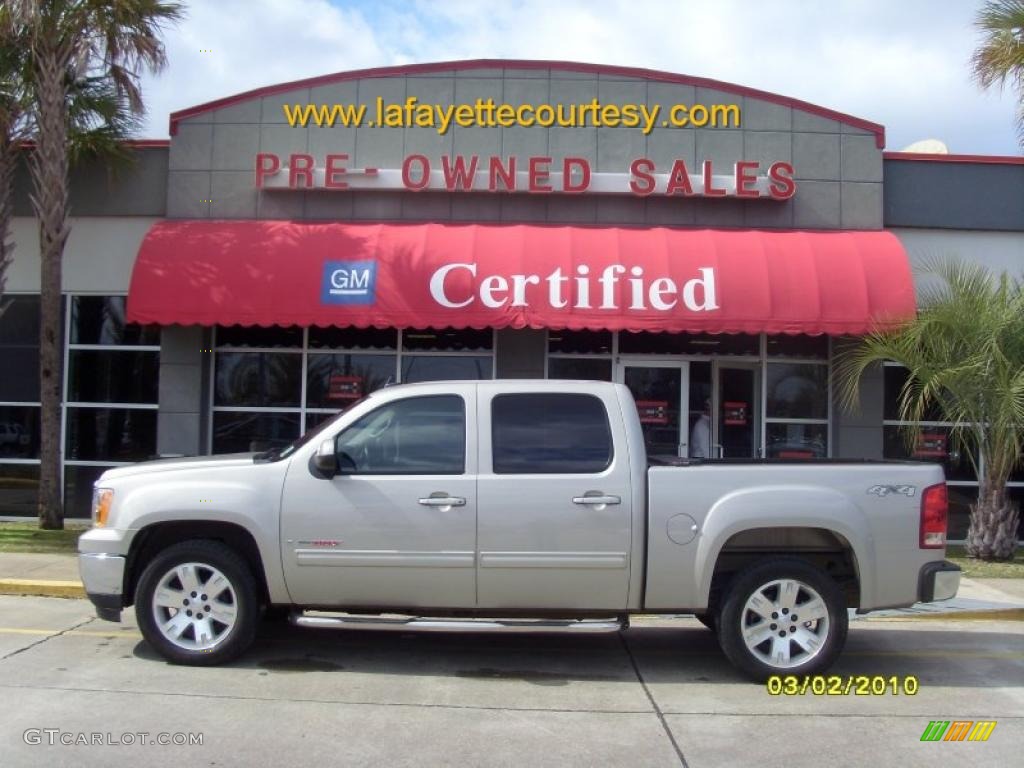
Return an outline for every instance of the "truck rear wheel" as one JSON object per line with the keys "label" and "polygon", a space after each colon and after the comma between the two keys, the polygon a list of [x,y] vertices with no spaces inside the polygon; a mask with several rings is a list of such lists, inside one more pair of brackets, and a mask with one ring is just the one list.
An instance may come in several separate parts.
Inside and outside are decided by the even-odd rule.
{"label": "truck rear wheel", "polygon": [[251,645],[255,635],[259,614],[256,582],[246,562],[230,548],[218,542],[206,540],[193,540],[179,543],[160,552],[142,573],[138,585],[136,599],[137,620],[143,636],[159,654],[173,663],[204,666],[222,663],[237,657]]}
{"label": "truck rear wheel", "polygon": [[848,619],[844,596],[833,579],[807,562],[792,557],[761,561],[740,573],[732,583],[721,611],[718,624],[719,642],[727,658],[738,668],[754,680],[762,681],[773,675],[811,675],[825,670],[832,664],[844,645],[848,628]]}

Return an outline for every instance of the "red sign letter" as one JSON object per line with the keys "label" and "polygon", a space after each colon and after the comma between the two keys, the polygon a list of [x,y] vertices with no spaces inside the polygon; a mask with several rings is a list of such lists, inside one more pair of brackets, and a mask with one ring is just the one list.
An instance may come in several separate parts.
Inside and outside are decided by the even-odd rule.
{"label": "red sign letter", "polygon": [[300,176],[303,181],[303,186],[310,189],[313,185],[313,176],[314,158],[308,154],[291,154],[289,160],[289,188],[297,188]]}
{"label": "red sign letter", "polygon": [[256,185],[257,189],[262,189],[264,185],[264,181],[266,177],[276,175],[280,169],[280,159],[276,154],[270,153],[258,153],[256,156]]}
{"label": "red sign letter", "polygon": [[442,164],[446,189],[453,192],[458,188],[465,190],[473,190],[478,161],[478,155],[471,156],[468,172],[466,168],[464,157],[460,155],[456,156],[453,165],[448,155],[443,155]]}
{"label": "red sign letter", "polygon": [[326,157],[325,179],[324,184],[325,188],[334,189],[344,189],[348,187],[347,183],[343,178],[346,174],[346,168],[341,164],[349,158],[348,154],[328,154]]}
{"label": "red sign letter", "polygon": [[[567,193],[576,193],[586,191],[589,187],[591,176],[591,169],[588,161],[584,158],[572,157],[566,157],[563,162],[563,191]],[[574,166],[580,169],[580,181],[575,184],[572,181],[572,170]]]}
{"label": "red sign letter", "polygon": [[706,159],[703,163],[703,175],[704,195],[708,197],[719,197],[727,195],[725,188],[715,188],[713,185],[713,175],[712,162]]}
{"label": "red sign letter", "polygon": [[630,172],[633,177],[629,183],[631,191],[635,194],[643,196],[651,194],[655,189],[655,179],[653,175],[654,168],[654,164],[651,160],[644,158],[638,158],[633,160],[630,166]]}
{"label": "red sign letter", "polygon": [[[405,187],[413,191],[418,191],[424,189],[428,186],[430,179],[430,163],[426,156],[419,154],[414,154],[405,158],[402,165],[402,182]],[[411,172],[411,167],[414,162],[420,163],[421,173],[419,181],[414,181]]]}
{"label": "red sign letter", "polygon": [[[735,182],[736,196],[742,198],[757,198],[761,194],[755,189],[747,189],[748,185],[757,182],[756,171],[760,163],[752,161],[738,161],[735,165]],[[755,171],[753,175],[746,171]]]}
{"label": "red sign letter", "polygon": [[528,172],[529,184],[528,188],[530,192],[551,192],[552,188],[549,182],[549,165],[552,160],[550,157],[531,157],[529,160]]}
{"label": "red sign letter", "polygon": [[488,189],[493,192],[499,191],[498,184],[499,177],[506,191],[515,191],[516,187],[516,158],[513,156],[508,158],[508,164],[507,168],[502,165],[501,158],[492,156],[490,159]]}
{"label": "red sign letter", "polygon": [[793,177],[794,171],[793,167],[790,163],[782,162],[776,162],[771,165],[768,170],[768,174],[770,181],[769,189],[772,198],[780,200],[786,200],[791,198],[795,195],[796,185]]}
{"label": "red sign letter", "polygon": [[674,163],[670,172],[666,192],[667,196],[677,194],[680,189],[685,196],[693,196],[693,191],[688,172],[685,163],[682,159],[677,159]]}

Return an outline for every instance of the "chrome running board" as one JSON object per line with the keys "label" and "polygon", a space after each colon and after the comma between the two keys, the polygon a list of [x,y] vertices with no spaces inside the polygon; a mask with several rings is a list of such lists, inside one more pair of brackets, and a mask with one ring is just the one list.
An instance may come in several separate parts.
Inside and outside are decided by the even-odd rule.
{"label": "chrome running board", "polygon": [[589,633],[612,632],[628,628],[628,619],[596,620],[535,620],[513,619],[443,619],[412,617],[399,617],[389,618],[357,616],[315,612],[311,613],[293,613],[290,617],[290,622],[296,626],[314,628],[359,629],[382,631],[471,632],[526,632],[530,633],[559,632]]}

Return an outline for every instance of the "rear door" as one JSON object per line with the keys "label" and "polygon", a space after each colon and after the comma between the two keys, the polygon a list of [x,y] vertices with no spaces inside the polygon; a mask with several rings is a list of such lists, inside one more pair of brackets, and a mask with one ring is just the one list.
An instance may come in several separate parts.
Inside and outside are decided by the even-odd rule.
{"label": "rear door", "polygon": [[499,384],[479,383],[478,392],[479,443],[477,588],[479,608],[512,609],[621,610],[626,607],[629,581],[632,505],[629,459],[614,392],[608,387],[581,387],[579,392],[552,392],[549,386],[523,384],[521,390],[509,390],[508,380]]}

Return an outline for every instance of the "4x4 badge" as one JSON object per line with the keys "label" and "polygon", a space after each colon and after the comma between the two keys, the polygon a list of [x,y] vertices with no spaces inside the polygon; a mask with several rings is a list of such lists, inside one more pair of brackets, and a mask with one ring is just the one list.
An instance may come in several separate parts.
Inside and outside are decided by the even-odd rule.
{"label": "4x4 badge", "polygon": [[908,497],[913,497],[916,493],[916,486],[910,485],[875,485],[867,489],[867,494],[871,494],[883,497],[893,494],[904,495]]}

